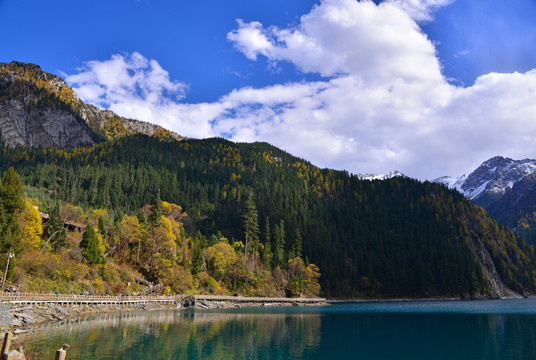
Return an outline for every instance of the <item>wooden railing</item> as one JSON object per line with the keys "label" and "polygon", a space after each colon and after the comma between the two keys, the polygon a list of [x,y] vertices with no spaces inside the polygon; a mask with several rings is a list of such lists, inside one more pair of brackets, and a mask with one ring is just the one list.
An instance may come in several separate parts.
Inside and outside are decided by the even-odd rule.
{"label": "wooden railing", "polygon": [[113,296],[103,295],[81,295],[57,294],[51,293],[47,294],[41,293],[22,293],[4,292],[0,294],[0,301],[7,302],[78,302],[78,301],[99,303],[106,302],[121,302],[144,301],[179,301],[184,297],[180,295],[171,296],[161,295],[127,296],[121,296],[117,295]]}
{"label": "wooden railing", "polygon": [[46,294],[42,293],[24,293],[0,292],[0,301],[8,303],[35,303],[40,302],[63,303],[124,303],[147,302],[166,302],[168,303],[181,301],[189,296],[193,296],[196,302],[204,300],[209,302],[218,301],[227,301],[239,303],[320,303],[326,302],[326,298],[294,298],[272,297],[249,297],[235,296],[213,295],[146,295],[140,296],[116,295],[112,296],[106,295],[82,295],[58,294],[50,293]]}

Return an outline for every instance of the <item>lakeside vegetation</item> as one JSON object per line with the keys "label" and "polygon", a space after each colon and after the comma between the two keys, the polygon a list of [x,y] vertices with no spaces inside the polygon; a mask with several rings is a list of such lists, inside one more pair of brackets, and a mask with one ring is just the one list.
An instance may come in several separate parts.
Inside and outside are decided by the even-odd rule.
{"label": "lakeside vegetation", "polygon": [[[36,208],[37,202],[29,198],[24,199],[22,183],[13,168],[9,168],[3,176],[0,185],[0,261],[6,265],[9,254],[14,255],[10,259],[7,277],[25,291],[42,292],[58,291],[62,293],[127,294],[139,293],[151,283],[164,293],[240,294],[254,296],[317,296],[321,288],[318,284],[319,270],[314,264],[304,264],[298,244],[290,254],[275,245],[274,254],[260,242],[253,193],[249,197],[244,217],[244,229],[248,234],[248,242],[230,241],[220,233],[206,237],[198,230],[192,238],[184,231],[183,221],[188,222],[188,216],[179,205],[161,201],[158,194],[155,204],[142,207],[136,215],[113,215],[106,209],[84,210],[80,207],[65,203],[48,209],[48,218],[42,227],[41,217]],[[282,221],[275,236],[284,236]],[[74,231],[67,231],[70,226]]]}

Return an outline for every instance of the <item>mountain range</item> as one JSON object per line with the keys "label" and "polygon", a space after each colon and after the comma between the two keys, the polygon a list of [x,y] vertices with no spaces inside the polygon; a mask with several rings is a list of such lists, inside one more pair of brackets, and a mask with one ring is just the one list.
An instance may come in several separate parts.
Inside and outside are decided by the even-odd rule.
{"label": "mountain range", "polygon": [[[322,274],[320,281],[325,295],[335,297],[386,297],[471,296],[502,297],[513,291],[525,295],[536,292],[536,256],[532,247],[456,191],[439,184],[414,180],[395,172],[383,177],[350,174],[346,172],[319,168],[267,143],[234,143],[224,139],[188,139],[157,126],[125,118],[83,103],[59,77],[42,71],[37,65],[13,62],[0,65],[0,129],[4,146],[0,156],[0,171],[14,167],[27,187],[41,203],[59,202],[89,209],[105,208],[116,214],[135,214],[141,208],[156,201],[158,194],[165,200],[180,205],[189,215],[184,227],[192,237],[198,230],[207,236],[220,233],[233,241],[244,241],[243,218],[246,197],[253,193],[260,224],[260,234],[265,246],[274,248],[272,228],[275,224],[288,252],[302,239],[304,259],[318,265]],[[462,182],[442,179],[476,195],[476,189],[492,189],[492,179],[483,185],[469,178]],[[515,200],[514,189],[528,183],[529,176],[512,182],[512,190],[505,189],[501,198]],[[499,172],[499,165],[488,164],[485,178]],[[498,202],[489,200],[490,206]]]}
{"label": "mountain range", "polygon": [[515,160],[506,157],[496,156],[486,161],[468,175],[464,175],[457,177],[445,177],[439,178],[434,181],[445,185],[460,192],[476,204],[487,210],[489,214],[501,223],[511,228],[532,243],[536,243],[535,231],[533,230],[536,226],[536,160],[531,159]]}

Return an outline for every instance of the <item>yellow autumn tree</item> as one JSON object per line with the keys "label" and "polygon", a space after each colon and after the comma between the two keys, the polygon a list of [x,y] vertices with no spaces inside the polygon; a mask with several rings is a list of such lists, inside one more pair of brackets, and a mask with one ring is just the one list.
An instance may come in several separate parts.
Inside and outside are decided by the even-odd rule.
{"label": "yellow autumn tree", "polygon": [[207,264],[207,268],[216,280],[225,282],[229,281],[228,277],[232,271],[232,267],[235,263],[237,259],[237,255],[234,248],[226,242],[219,242],[219,243],[205,249],[204,254]]}
{"label": "yellow autumn tree", "polygon": [[23,211],[18,214],[18,220],[21,230],[22,248],[25,250],[38,249],[40,240],[43,233],[42,220],[38,210],[31,201],[30,199],[25,199],[25,207]]}
{"label": "yellow autumn tree", "polygon": [[[131,259],[131,255],[132,250],[136,244],[140,245],[143,238],[143,230],[141,225],[137,217],[135,216],[124,215],[120,224],[119,241],[117,245],[117,252],[120,262],[127,262]],[[135,249],[139,249],[138,245]],[[137,256],[134,256],[135,261]]]}
{"label": "yellow autumn tree", "polygon": [[286,289],[291,296],[297,296],[314,297],[319,295],[320,291],[320,286],[318,282],[320,275],[319,269],[316,265],[312,264],[305,266],[304,262],[301,258],[297,257],[288,261],[288,281]]}
{"label": "yellow autumn tree", "polygon": [[175,234],[173,234],[171,221],[162,215],[156,223],[150,227],[147,238],[142,245],[142,253],[145,260],[142,267],[146,272],[147,275],[151,280],[164,282],[173,275],[171,270],[177,257],[177,247]]}

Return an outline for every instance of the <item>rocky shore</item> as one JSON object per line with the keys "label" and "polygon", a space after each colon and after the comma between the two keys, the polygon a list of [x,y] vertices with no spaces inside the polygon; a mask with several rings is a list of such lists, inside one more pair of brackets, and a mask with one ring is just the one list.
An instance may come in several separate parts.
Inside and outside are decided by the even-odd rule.
{"label": "rocky shore", "polygon": [[176,309],[178,304],[143,304],[127,306],[101,305],[83,305],[63,306],[55,304],[12,306],[0,302],[0,329],[2,332],[11,331],[16,334],[31,331],[32,327],[49,322],[60,322],[70,318],[85,317],[105,313],[132,311],[144,311],[153,310]]}
{"label": "rocky shore", "polygon": [[288,302],[284,303],[272,302],[268,303],[252,302],[215,301],[197,300],[197,302],[193,296],[184,298],[182,301],[168,303],[152,302],[125,305],[111,304],[103,304],[63,305],[56,303],[24,305],[10,305],[4,302],[0,302],[0,328],[1,332],[10,331],[15,334],[30,332],[35,327],[43,323],[60,322],[69,319],[87,317],[101,314],[134,311],[149,311],[179,309],[199,309],[203,310],[212,309],[242,308],[255,307],[308,306],[328,305],[326,303],[318,303],[306,304],[298,302],[290,303]]}

